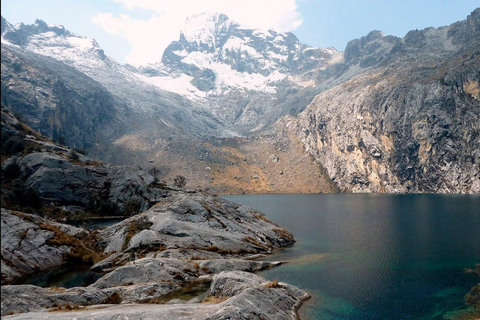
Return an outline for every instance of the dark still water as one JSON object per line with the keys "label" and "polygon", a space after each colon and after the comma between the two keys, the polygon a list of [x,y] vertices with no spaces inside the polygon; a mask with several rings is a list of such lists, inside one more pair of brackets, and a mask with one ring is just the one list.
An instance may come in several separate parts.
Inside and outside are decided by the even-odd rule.
{"label": "dark still water", "polygon": [[400,195],[324,194],[320,195],[277,195],[223,196],[229,200],[254,207],[262,211],[270,219],[291,231],[297,240],[295,245],[275,256],[270,260],[287,260],[289,264],[261,273],[268,279],[277,279],[297,286],[309,292],[313,297],[299,310],[303,319],[455,319],[465,310],[464,295],[479,281],[472,275],[465,274],[463,269],[480,262],[480,195]]}

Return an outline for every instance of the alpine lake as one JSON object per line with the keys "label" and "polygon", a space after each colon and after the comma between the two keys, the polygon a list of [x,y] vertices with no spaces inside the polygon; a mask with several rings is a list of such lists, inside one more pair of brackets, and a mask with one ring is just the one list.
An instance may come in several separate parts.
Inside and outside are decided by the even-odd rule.
{"label": "alpine lake", "polygon": [[465,273],[464,268],[473,268],[480,260],[480,195],[390,194],[285,194],[279,195],[248,195],[222,196],[226,199],[259,209],[267,218],[288,229],[294,234],[298,242],[267,259],[285,261],[289,263],[259,274],[270,280],[276,279],[296,286],[308,292],[313,297],[300,308],[299,313],[303,320],[364,319],[475,319],[474,311],[465,305],[464,296],[479,280],[472,275]]}
{"label": "alpine lake", "polygon": [[[476,319],[480,316],[465,305],[464,296],[479,280],[472,275],[465,273],[465,268],[473,268],[480,260],[480,195],[389,194],[271,194],[267,195],[230,195],[221,197],[234,202],[253,207],[263,212],[267,218],[292,232],[297,241],[294,245],[266,258],[273,261],[287,261],[284,265],[259,273],[265,278],[289,283],[307,291],[312,297],[298,310],[302,320],[348,320],[413,319],[417,320],[458,319]],[[57,286],[68,287],[89,285],[103,275],[89,272],[89,266],[78,266],[73,269],[66,267],[30,277],[20,282],[44,286]]]}

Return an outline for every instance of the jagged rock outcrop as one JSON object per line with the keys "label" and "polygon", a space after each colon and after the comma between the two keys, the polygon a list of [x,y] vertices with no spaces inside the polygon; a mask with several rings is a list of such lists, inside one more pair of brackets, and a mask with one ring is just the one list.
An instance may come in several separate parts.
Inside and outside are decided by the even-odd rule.
{"label": "jagged rock outcrop", "polygon": [[75,305],[82,305],[101,304],[107,301],[109,295],[101,290],[93,288],[76,288],[68,289],[60,288],[56,289],[48,288],[43,288],[32,285],[9,285],[0,287],[3,298],[1,303],[2,311],[2,316],[17,313],[24,313],[62,306],[69,304],[73,307]]}
{"label": "jagged rock outcrop", "polygon": [[[62,313],[63,317],[108,319],[118,316],[120,302],[127,307],[124,313],[133,319],[147,316],[153,319],[168,319],[182,314],[190,319],[222,319],[226,317],[246,319],[259,316],[263,319],[296,319],[296,311],[308,294],[288,284],[267,281],[251,273],[280,265],[282,262],[270,262],[231,258],[259,252],[270,253],[275,249],[292,244],[295,240],[289,232],[271,222],[254,209],[238,205],[216,197],[207,197],[200,194],[171,191],[171,195],[148,211],[95,233],[95,239],[99,239],[97,247],[112,255],[91,268],[109,270],[107,274],[88,287],[65,288],[44,288],[28,285],[12,285],[2,286],[2,316],[9,315],[14,318],[55,318]],[[177,258],[160,258],[162,253],[179,256]],[[4,236],[4,214],[2,208],[2,240]],[[208,260],[198,260],[203,251]],[[36,217],[31,221],[47,221]],[[70,310],[68,314],[63,314],[62,310]],[[188,302],[181,299],[188,296]],[[77,232],[71,237],[78,237]],[[16,243],[16,236],[11,239]],[[146,258],[138,257],[147,254]],[[98,313],[99,306],[103,311]]]}
{"label": "jagged rock outcrop", "polygon": [[89,165],[80,162],[76,164],[64,156],[50,153],[32,153],[18,159],[18,165],[26,186],[35,189],[41,200],[54,202],[59,205],[72,206],[79,206],[83,208],[90,206],[92,201],[103,201],[118,207],[119,213],[125,211],[125,206],[135,203],[137,209],[148,208],[150,200],[164,196],[165,192],[149,187],[154,181],[154,177],[138,168],[125,166],[119,167],[104,165]]}
{"label": "jagged rock outcrop", "polygon": [[191,97],[207,105],[214,115],[230,124],[230,130],[241,134],[261,129],[270,124],[283,115],[298,107],[294,104],[285,103],[286,95],[294,93],[304,88],[301,81],[293,77],[312,69],[323,68],[340,59],[340,53],[333,48],[321,49],[308,46],[299,42],[296,36],[291,33],[279,33],[273,30],[259,30],[244,28],[223,14],[202,13],[191,17],[187,20],[178,40],[171,43],[165,50],[161,62],[139,71],[148,75],[147,81],[160,83],[160,79],[172,77],[172,81],[180,82],[189,79]]}
{"label": "jagged rock outcrop", "polygon": [[234,259],[193,260],[186,260],[170,258],[143,258],[114,270],[95,282],[91,287],[102,289],[121,286],[148,283],[156,283],[161,282],[176,283],[180,286],[184,282],[188,282],[193,281],[199,278],[207,279],[211,278],[210,274],[217,274],[224,271],[236,271],[255,272],[271,268],[280,265],[280,262],[251,261]]}
{"label": "jagged rock outcrop", "polygon": [[2,285],[13,282],[22,276],[53,268],[67,263],[69,254],[74,250],[74,243],[60,242],[59,239],[67,239],[87,234],[84,230],[68,225],[53,222],[35,215],[9,210],[1,208],[1,281]]}
{"label": "jagged rock outcrop", "polygon": [[[270,221],[259,211],[212,196],[207,196],[195,191],[183,191],[178,188],[158,189],[154,177],[135,167],[117,167],[94,161],[65,147],[48,140],[19,121],[6,109],[2,108],[2,133],[8,137],[8,141],[2,141],[2,152],[9,156],[2,164],[2,183],[6,181],[6,188],[1,189],[10,206],[24,206],[30,211],[41,210],[42,214],[61,213],[56,218],[67,217],[80,208],[105,216],[103,200],[126,210],[130,201],[137,200],[159,202],[149,210],[99,231],[86,231],[47,220],[36,215],[2,209],[2,316],[8,315],[45,318],[57,314],[62,310],[73,310],[66,317],[81,309],[80,317],[92,318],[91,308],[106,308],[114,312],[105,314],[106,318],[116,317],[117,307],[112,305],[121,303],[129,306],[132,318],[143,317],[146,311],[153,318],[177,316],[178,312],[187,313],[189,318],[207,319],[210,315],[223,317],[255,314],[259,312],[256,307],[248,306],[243,299],[262,300],[264,304],[278,298],[280,309],[265,319],[285,319],[286,314],[293,316],[295,311],[308,294],[287,285],[266,285],[263,279],[246,274],[239,276],[238,271],[255,272],[276,266],[282,263],[246,260],[257,258],[294,243],[293,235]],[[28,285],[7,285],[22,275],[36,272],[74,261],[97,261],[111,253],[91,269],[109,273],[88,287],[65,288],[44,288]],[[217,275],[229,283],[230,291],[223,295],[215,281]],[[210,304],[201,304],[199,310],[188,307],[203,301],[219,303],[214,306]],[[27,201],[12,201],[25,194],[33,198]],[[162,311],[150,309],[147,304],[156,304]],[[263,289],[247,293],[247,287]],[[190,297],[188,304],[179,298]]]}
{"label": "jagged rock outcrop", "polygon": [[2,164],[2,182],[8,184],[2,190],[3,200],[11,206],[18,205],[27,207],[34,201],[27,201],[26,195],[33,196],[41,203],[53,204],[65,210],[74,212],[80,210],[89,211],[99,216],[110,215],[130,215],[149,208],[152,200],[159,199],[166,196],[169,192],[154,187],[157,178],[137,167],[129,166],[114,166],[99,162],[77,152],[55,143],[33,131],[20,122],[2,104],[2,153],[6,158]]}
{"label": "jagged rock outcrop", "polygon": [[[107,274],[88,287],[66,288],[41,288],[29,285],[2,286],[2,315],[15,314],[26,312],[25,317],[38,317],[40,313],[52,309],[82,309],[80,316],[91,317],[88,306],[108,304],[159,303],[179,304],[188,309],[178,297],[195,295],[190,304],[205,301],[223,302],[215,308],[209,308],[195,315],[202,319],[210,314],[234,317],[258,313],[257,307],[250,306],[249,299],[259,300],[260,305],[277,301],[276,311],[262,308],[268,319],[286,319],[285,314],[294,318],[294,312],[308,295],[302,291],[286,284],[267,285],[264,279],[243,272],[254,272],[277,266],[282,262],[266,262],[231,258],[259,252],[270,253],[275,249],[293,244],[293,236],[286,230],[274,224],[257,211],[215,197],[172,191],[173,194],[148,211],[107,228],[88,235],[86,231],[52,222],[34,215],[18,213],[2,209],[2,239],[9,239],[2,242],[2,278],[7,279],[11,274],[4,275],[3,264],[18,264],[18,270],[25,273],[33,271],[17,261],[27,262],[23,257],[27,250],[31,260],[38,264],[38,256],[43,254],[49,257],[49,251],[55,253],[41,265],[47,268],[64,263],[66,257],[79,237],[97,239],[97,245],[90,246],[114,254],[94,266],[95,270],[109,270]],[[178,306],[160,307],[163,312],[152,313],[150,317],[157,318],[166,314],[175,316]],[[162,258],[162,253],[169,255],[177,254],[178,258]],[[203,251],[208,260],[198,260]],[[137,312],[145,312],[142,306],[131,317],[136,317]],[[104,306],[116,313],[117,307]],[[7,252],[13,252],[18,256],[12,257]],[[139,305],[131,305],[132,312]],[[140,258],[141,254],[149,257]]]}

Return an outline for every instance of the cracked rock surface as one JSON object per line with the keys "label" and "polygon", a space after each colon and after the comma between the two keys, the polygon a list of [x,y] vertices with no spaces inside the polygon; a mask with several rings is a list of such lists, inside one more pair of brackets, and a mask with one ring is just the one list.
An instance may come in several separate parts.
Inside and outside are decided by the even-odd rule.
{"label": "cracked rock surface", "polygon": [[84,231],[78,228],[63,224],[55,223],[46,219],[33,215],[26,214],[1,208],[1,234],[2,238],[1,245],[1,263],[2,285],[6,283],[10,283],[21,276],[48,269],[66,263],[67,254],[71,251],[71,247],[64,245],[52,245],[48,242],[54,237],[55,232],[48,228],[52,226],[60,232],[73,236],[78,235]]}

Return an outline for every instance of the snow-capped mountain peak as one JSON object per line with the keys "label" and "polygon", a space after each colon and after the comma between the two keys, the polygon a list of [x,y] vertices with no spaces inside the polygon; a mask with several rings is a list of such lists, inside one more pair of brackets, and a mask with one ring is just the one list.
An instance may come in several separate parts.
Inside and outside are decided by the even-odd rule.
{"label": "snow-capped mountain peak", "polygon": [[180,41],[194,45],[198,48],[213,50],[222,45],[224,38],[228,36],[230,29],[239,25],[232,21],[224,14],[218,13],[205,12],[203,13],[191,16],[186,20],[185,24],[180,33]]}
{"label": "snow-capped mountain peak", "polygon": [[[301,78],[304,71],[322,67],[337,61],[343,54],[332,49],[316,49],[303,44],[291,33],[280,33],[273,30],[250,29],[231,20],[226,15],[219,13],[204,13],[189,17],[179,35],[179,40],[173,42],[166,48],[161,61],[144,67],[136,67],[119,64],[106,56],[95,40],[80,36],[68,31],[62,26],[50,25],[40,20],[31,25],[20,24],[14,27],[2,18],[2,44],[15,45],[27,51],[53,58],[74,67],[126,101],[135,110],[154,112],[160,105],[157,97],[175,97],[169,93],[181,95],[178,99],[187,105],[194,101],[193,105],[204,114],[210,114],[221,123],[234,123],[240,135],[245,130],[257,130],[283,113],[274,107],[281,102],[284,92],[295,91],[300,87],[309,86],[309,82]],[[153,98],[148,101],[133,101],[132,96],[141,96],[142,92]],[[257,117],[261,113],[266,115],[264,119]]]}
{"label": "snow-capped mountain peak", "polygon": [[85,37],[77,35],[67,30],[61,25],[52,25],[38,19],[33,24],[29,25],[21,23],[13,26],[2,17],[2,43],[19,46],[25,49],[42,55],[49,56],[58,60],[71,64],[81,70],[85,71],[89,69],[96,68],[108,62],[108,58],[95,40]]}

